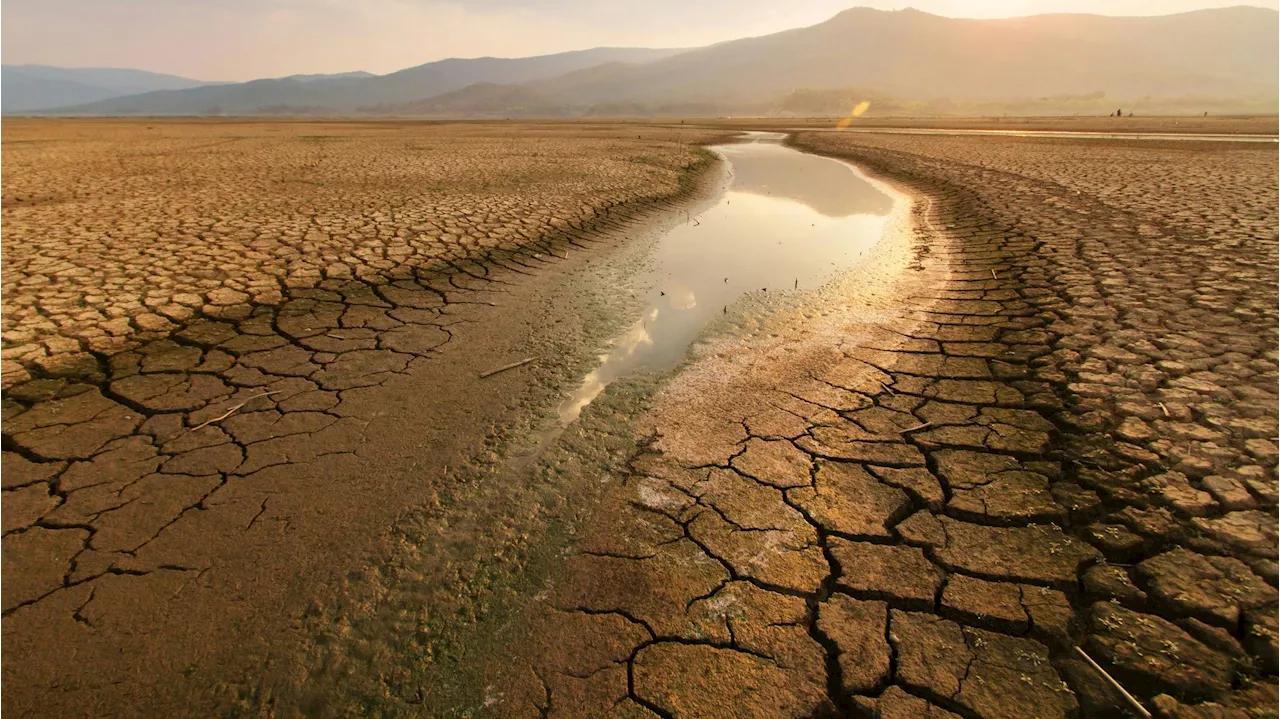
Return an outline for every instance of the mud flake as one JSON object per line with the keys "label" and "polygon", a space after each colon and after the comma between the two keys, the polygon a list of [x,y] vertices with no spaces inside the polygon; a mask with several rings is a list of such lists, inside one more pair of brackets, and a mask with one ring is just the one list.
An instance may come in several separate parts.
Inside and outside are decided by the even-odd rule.
{"label": "mud flake", "polygon": [[896,467],[925,466],[924,458],[919,449],[906,443],[869,441],[861,439],[864,432],[847,423],[837,427],[816,427],[809,436],[800,438],[796,443],[800,448],[820,457]]}
{"label": "mud flake", "polygon": [[627,660],[637,646],[652,638],[644,627],[619,614],[590,614],[578,611],[561,611],[549,609],[535,620],[535,636],[556,636],[558,642],[550,643],[538,654],[539,667],[547,672],[584,674],[597,671]]}
{"label": "mud flake", "polygon": [[888,688],[877,698],[871,703],[877,719],[961,719],[960,716],[935,705],[921,698],[909,694],[900,687],[895,685]]}
{"label": "mud flake", "polygon": [[1179,627],[1159,617],[1138,613],[1108,602],[1097,602],[1091,608],[1086,650],[1105,667],[1128,689],[1143,695],[1166,693],[1189,699],[1213,699],[1229,689],[1233,674],[1230,660],[1192,637]]}
{"label": "mud flake", "polygon": [[729,470],[713,469],[706,480],[695,486],[693,492],[701,504],[713,507],[732,524],[745,530],[779,530],[799,533],[809,537],[813,531],[802,516],[793,508],[785,503],[783,492],[773,487],[763,485]]}
{"label": "mud flake", "polygon": [[30,526],[60,503],[60,499],[50,494],[48,485],[44,483],[37,483],[11,490],[6,490],[0,500],[3,505],[3,515],[0,530],[5,534],[17,529],[22,529]]}
{"label": "mud flake", "polygon": [[172,457],[161,465],[160,472],[168,474],[180,474],[197,475],[233,472],[243,461],[243,450],[233,442],[218,445],[194,449]]}
{"label": "mud flake", "polygon": [[1248,608],[1243,611],[1243,646],[1255,659],[1261,668],[1272,673],[1277,672],[1277,664],[1280,659],[1280,622],[1273,604]]}
{"label": "mud flake", "polygon": [[953,703],[978,716],[1013,719],[1023,717],[1059,718],[1073,716],[1077,708],[1075,698],[1061,681],[1050,664],[1048,650],[1038,642],[961,626],[933,615],[895,610],[890,613],[890,637],[898,656],[898,682],[926,696]]}
{"label": "mud flake", "polygon": [[810,456],[798,449],[790,441],[780,440],[770,440],[753,437],[746,444],[743,452],[731,459],[731,465],[740,472],[759,481],[781,489],[796,487],[807,487],[811,482],[811,472],[813,461]]}
{"label": "mud flake", "polygon": [[319,367],[311,361],[314,353],[296,346],[286,345],[268,350],[244,354],[239,357],[239,363],[247,367],[260,370],[270,375],[306,377],[315,372]]}
{"label": "mud flake", "polygon": [[1142,562],[1135,567],[1135,573],[1147,592],[1151,606],[1167,616],[1190,616],[1233,631],[1240,625],[1242,609],[1277,604],[1277,591],[1257,577],[1242,561],[1226,557],[1204,556],[1179,547]]}
{"label": "mud flake", "polygon": [[52,425],[13,435],[13,441],[20,446],[42,457],[53,459],[86,459],[91,457],[110,441],[131,435],[142,422],[143,417],[122,406],[112,403],[112,407],[103,411],[91,420],[69,425]]}
{"label": "mud flake", "polygon": [[891,537],[889,527],[906,516],[911,502],[905,492],[875,479],[861,465],[824,461],[819,461],[812,488],[806,487],[787,490],[787,498],[827,531],[855,538],[886,538]]}
{"label": "mud flake", "polygon": [[824,684],[816,678],[797,676],[762,658],[729,649],[700,645],[658,643],[643,648],[634,659],[635,695],[677,717],[704,717],[708,719],[750,716],[786,718],[811,716],[828,705]]}
{"label": "mud flake", "polygon": [[717,513],[704,510],[688,524],[689,534],[712,553],[729,564],[737,575],[798,592],[815,592],[829,572],[829,567],[817,542],[816,534],[806,524],[804,529],[788,530],[767,529],[752,531],[743,531],[727,522]]}
{"label": "mud flake", "polygon": [[428,325],[405,325],[388,330],[380,334],[378,342],[380,347],[407,354],[424,356],[445,344],[449,339],[449,334],[439,327]]}
{"label": "mud flake", "polygon": [[594,517],[578,544],[578,548],[587,553],[639,558],[655,556],[660,545],[673,542],[684,536],[683,529],[672,519],[664,514],[648,511],[638,511],[632,503],[635,499],[620,494],[606,497],[595,511]]}
{"label": "mud flake", "polygon": [[131,485],[120,497],[122,504],[119,508],[101,515],[95,524],[98,528],[92,539],[92,548],[99,551],[134,551],[154,537],[160,531],[181,515],[184,510],[195,505],[221,483],[217,475],[197,476],[162,474],[152,474]]}
{"label": "mud flake", "polygon": [[1254,510],[1231,512],[1217,518],[1195,518],[1192,523],[1207,535],[1245,552],[1274,559],[1277,555],[1277,530],[1275,517],[1265,512]]}
{"label": "mud flake", "polygon": [[82,529],[50,529],[34,527],[26,531],[5,538],[3,542],[2,558],[5,581],[3,596],[3,608],[6,613],[20,604],[37,599],[63,586],[64,577],[70,570],[71,561],[85,546],[90,534]]}
{"label": "mud flake", "polygon": [[771,409],[749,416],[744,421],[752,437],[767,440],[795,439],[805,434],[809,426],[805,420],[790,412],[775,408]]}
{"label": "mud flake", "polygon": [[341,390],[378,384],[386,380],[391,373],[403,372],[407,367],[410,355],[387,351],[357,350],[344,354],[311,377],[325,390]]}
{"label": "mud flake", "polygon": [[5,490],[49,481],[63,471],[67,465],[65,462],[33,462],[14,452],[4,451],[0,456],[0,480]]}
{"label": "mud flake", "polygon": [[691,609],[711,616],[712,612],[716,613],[730,630],[734,646],[750,653],[771,658],[779,667],[807,677],[821,676],[825,671],[825,650],[808,634],[808,608],[802,598],[766,590],[745,581],[735,581],[729,583],[713,596],[695,604]]}
{"label": "mud flake", "polygon": [[230,393],[229,389],[219,378],[209,375],[152,374],[148,375],[137,375],[112,382],[111,389],[119,395],[148,409],[157,412],[192,411],[200,408],[212,400]]}
{"label": "mud flake", "polygon": [[885,600],[896,606],[924,609],[932,609],[938,589],[942,583],[942,574],[925,556],[921,548],[845,541],[839,538],[829,540],[831,554],[842,570],[836,585],[860,598]]}
{"label": "mud flake", "polygon": [[932,511],[939,511],[945,501],[945,496],[939,480],[928,469],[921,467],[901,469],[888,467],[868,466],[868,470],[884,483],[907,492],[914,500],[923,504]]}
{"label": "mud flake", "polygon": [[1078,572],[1086,565],[1098,559],[1097,550],[1065,534],[1056,526],[1038,525],[1023,527],[990,527],[942,517],[941,521],[947,538],[946,546],[935,546],[934,556],[946,567],[987,578],[1040,584],[1066,591],[1075,590]]}
{"label": "mud flake", "polygon": [[730,578],[721,564],[703,553],[693,542],[681,540],[662,547],[653,558],[634,559],[589,555],[572,556],[565,564],[571,580],[559,586],[553,598],[553,604],[563,610],[579,609],[594,612],[622,612],[648,625],[661,637],[681,637],[691,639],[717,637],[727,641],[728,637],[717,631],[716,626],[692,622],[686,615],[686,609],[695,598],[706,596]]}
{"label": "mud flake", "polygon": [[991,582],[957,574],[950,577],[941,597],[941,612],[943,616],[975,626],[1012,634],[1021,634],[1029,629],[1030,620],[1021,602],[1021,592],[1017,583]]}
{"label": "mud flake", "polygon": [[885,637],[888,618],[888,604],[880,601],[863,601],[841,594],[835,594],[819,605],[817,624],[819,630],[838,647],[838,659],[841,669],[843,690],[849,694],[872,692],[888,679],[890,668],[890,647]]}

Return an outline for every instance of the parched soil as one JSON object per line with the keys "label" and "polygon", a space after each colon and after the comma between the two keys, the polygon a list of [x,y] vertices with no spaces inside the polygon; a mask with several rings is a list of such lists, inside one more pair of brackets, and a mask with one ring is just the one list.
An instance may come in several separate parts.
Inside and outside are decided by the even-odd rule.
{"label": "parched soil", "polygon": [[[1041,117],[1004,116],[978,117],[859,117],[848,126],[852,129],[900,128],[974,130],[1082,132],[1276,135],[1280,127],[1276,116],[1140,116],[1134,117],[1079,116]],[[778,118],[756,122],[750,126],[754,129],[834,129],[838,120],[829,118]],[[742,121],[722,120],[699,122],[704,127],[739,127]]]}
{"label": "parched soil", "polygon": [[[561,510],[522,499],[516,513],[577,512],[565,549],[515,523],[460,528],[472,505],[430,514],[420,535],[386,530],[420,508],[444,504],[466,458],[503,449],[489,440],[525,408],[551,402],[566,376],[537,378],[574,351],[588,321],[572,293],[596,247],[630,235],[691,191],[706,132],[659,126],[34,122],[6,126],[3,445],[4,709],[18,715],[442,715],[471,700],[466,715],[585,717],[1010,717],[1129,716],[1126,702],[1085,659],[1086,653],[1160,717],[1274,716],[1277,706],[1277,157],[1273,146],[799,133],[796,146],[849,159],[914,198],[904,236],[803,307],[760,318],[744,336],[711,338],[633,421],[622,471],[580,476],[594,488],[578,497],[558,466],[538,480],[559,483]],[[454,668],[431,633],[488,611],[441,597],[470,582],[480,596],[500,590],[452,544],[482,547],[507,574],[525,570],[512,547],[544,541],[548,576],[462,670],[480,678],[467,701],[416,683]],[[533,354],[548,360],[482,380],[476,374]],[[501,491],[505,477],[483,475],[476,491]]]}
{"label": "parched soil", "polygon": [[[707,160],[696,144],[710,135],[625,125],[491,126],[372,123],[7,121],[5,127],[3,317],[3,560],[4,710],[14,715],[209,716],[215,708],[253,704],[291,665],[281,658],[312,632],[305,620],[363,578],[392,525],[410,509],[438,504],[467,458],[483,453],[521,409],[554,400],[557,360],[571,356],[591,320],[568,280],[598,246],[636,235],[657,211],[697,190],[693,178]],[[477,375],[532,353],[544,362],[482,380]]]}
{"label": "parched soil", "polygon": [[825,716],[1006,718],[1137,715],[1090,659],[1161,717],[1273,717],[1277,709],[1277,155],[1273,147],[800,133],[795,146],[848,159],[917,196],[911,244],[916,258],[895,280],[892,261],[856,280],[830,314],[802,313],[750,348],[713,340],[634,424],[643,448],[614,482],[555,578],[529,610],[520,659],[495,661],[487,708],[490,716],[733,717]]}
{"label": "parched soil", "polygon": [[647,127],[562,125],[510,127],[376,123],[52,121],[11,120],[5,126],[3,355],[5,389],[32,375],[72,373],[106,356],[167,335],[198,318],[241,320],[256,306],[278,306],[299,293],[340,283],[388,284],[430,271],[485,277],[484,267],[550,235],[584,228],[624,205],[659,200],[678,193],[684,170],[699,159],[693,143],[708,135]]}

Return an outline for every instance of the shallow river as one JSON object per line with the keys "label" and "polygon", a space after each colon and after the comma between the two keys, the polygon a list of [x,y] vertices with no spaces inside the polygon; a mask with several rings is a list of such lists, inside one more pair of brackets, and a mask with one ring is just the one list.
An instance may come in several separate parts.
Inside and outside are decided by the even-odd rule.
{"label": "shallow river", "polygon": [[728,163],[732,181],[714,206],[692,217],[659,240],[652,254],[654,268],[648,306],[637,321],[618,337],[574,393],[559,406],[560,426],[568,424],[613,381],[637,370],[659,370],[677,365],[701,330],[745,293],[808,290],[822,286],[837,272],[852,266],[880,237],[893,204],[891,198],[867,181],[853,166],[837,160],[808,154],[783,146],[779,133],[750,133],[748,142],[712,147]]}

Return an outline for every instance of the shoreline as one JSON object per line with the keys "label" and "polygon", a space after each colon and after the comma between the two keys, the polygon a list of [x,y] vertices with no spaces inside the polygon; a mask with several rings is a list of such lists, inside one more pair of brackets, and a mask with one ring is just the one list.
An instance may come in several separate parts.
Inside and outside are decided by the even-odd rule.
{"label": "shoreline", "polygon": [[[261,323],[262,309],[223,324],[247,328],[230,339],[241,344],[234,356],[271,351],[282,356],[275,362],[236,370],[229,390],[207,397],[200,394],[225,368],[193,367],[174,361],[195,347],[207,355],[229,339],[216,333],[179,330],[181,340],[160,354],[142,354],[143,372],[119,375],[130,352],[96,359],[112,376],[92,384],[71,380],[29,383],[18,389],[28,404],[21,412],[6,390],[6,649],[27,662],[6,662],[6,708],[18,710],[70,676],[113,713],[126,714],[112,697],[142,712],[240,706],[272,694],[271,683],[285,677],[267,667],[292,664],[316,651],[305,644],[334,608],[336,597],[370,595],[362,586],[379,574],[369,557],[391,556],[402,516],[418,508],[438,506],[457,478],[449,472],[462,458],[483,457],[517,418],[556,393],[558,364],[476,379],[479,370],[502,365],[513,355],[541,346],[549,358],[586,351],[578,345],[606,329],[608,309],[584,305],[584,296],[562,280],[592,266],[593,259],[682,219],[684,206],[706,200],[716,176],[716,161],[707,160],[686,175],[679,194],[611,211],[608,218],[497,258],[488,269],[462,262],[413,295],[404,281],[375,287],[348,282],[341,297],[426,329],[311,329],[319,316],[270,311],[272,320]],[[302,386],[285,355],[305,351],[355,352],[360,358],[340,375],[329,364],[320,387]],[[124,523],[106,529],[70,530],[60,515],[74,511],[104,511],[102,517]],[[82,490],[81,483],[110,472],[138,472],[115,509],[114,485]],[[121,682],[107,656],[131,656],[130,664],[151,668],[147,680]],[[126,392],[140,399],[123,404],[121,383],[165,382],[161,392]],[[106,455],[76,450],[81,436],[105,444]],[[172,503],[159,492],[182,482],[191,493]],[[48,576],[59,561],[70,561],[70,578]],[[40,476],[44,468],[80,473],[74,479]],[[80,707],[86,699],[75,693],[53,695]],[[179,411],[188,419],[173,426],[157,423]],[[305,302],[334,303],[304,289]],[[53,503],[42,500],[45,483],[53,487]],[[65,637],[59,643],[44,641],[51,630]],[[20,391],[43,386],[47,396]],[[405,402],[406,397],[431,397],[429,402]],[[99,504],[81,510],[87,496]],[[77,662],[56,658],[74,652]],[[33,529],[19,525],[30,515]]]}

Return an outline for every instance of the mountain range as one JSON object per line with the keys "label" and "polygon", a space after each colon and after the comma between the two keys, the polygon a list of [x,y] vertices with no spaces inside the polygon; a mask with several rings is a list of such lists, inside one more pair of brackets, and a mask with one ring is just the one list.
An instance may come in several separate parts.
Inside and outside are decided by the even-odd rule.
{"label": "mountain range", "polygon": [[672,55],[680,50],[625,48],[597,48],[549,55],[514,59],[493,58],[449,59],[428,63],[381,76],[358,73],[322,76],[299,75],[237,83],[208,84],[184,89],[162,89],[63,108],[56,108],[57,114],[80,114],[103,115],[269,114],[283,112],[344,112],[364,107],[385,106],[437,95],[482,82],[516,83],[548,78],[584,68],[611,63],[643,63]]}
{"label": "mountain range", "polygon": [[6,113],[91,103],[111,98],[161,90],[180,90],[198,87],[208,83],[183,77],[129,69],[107,68],[62,68],[43,65],[4,65],[0,70],[0,107]]}
{"label": "mountain range", "polygon": [[[991,104],[1015,98],[1083,104],[1109,105],[1112,99],[1238,99],[1276,111],[1280,12],[1242,6],[1149,17],[1060,14],[985,20],[946,18],[910,9],[890,12],[856,7],[813,26],[691,49],[602,48],[519,59],[444,59],[386,75],[302,76],[228,84],[157,87],[151,91],[54,108],[50,114],[85,115],[288,114],[407,115],[445,117],[631,115],[696,115],[841,112],[861,99],[873,99],[873,109]],[[7,114],[30,108],[10,105],[9,66],[5,67],[2,110]]]}

